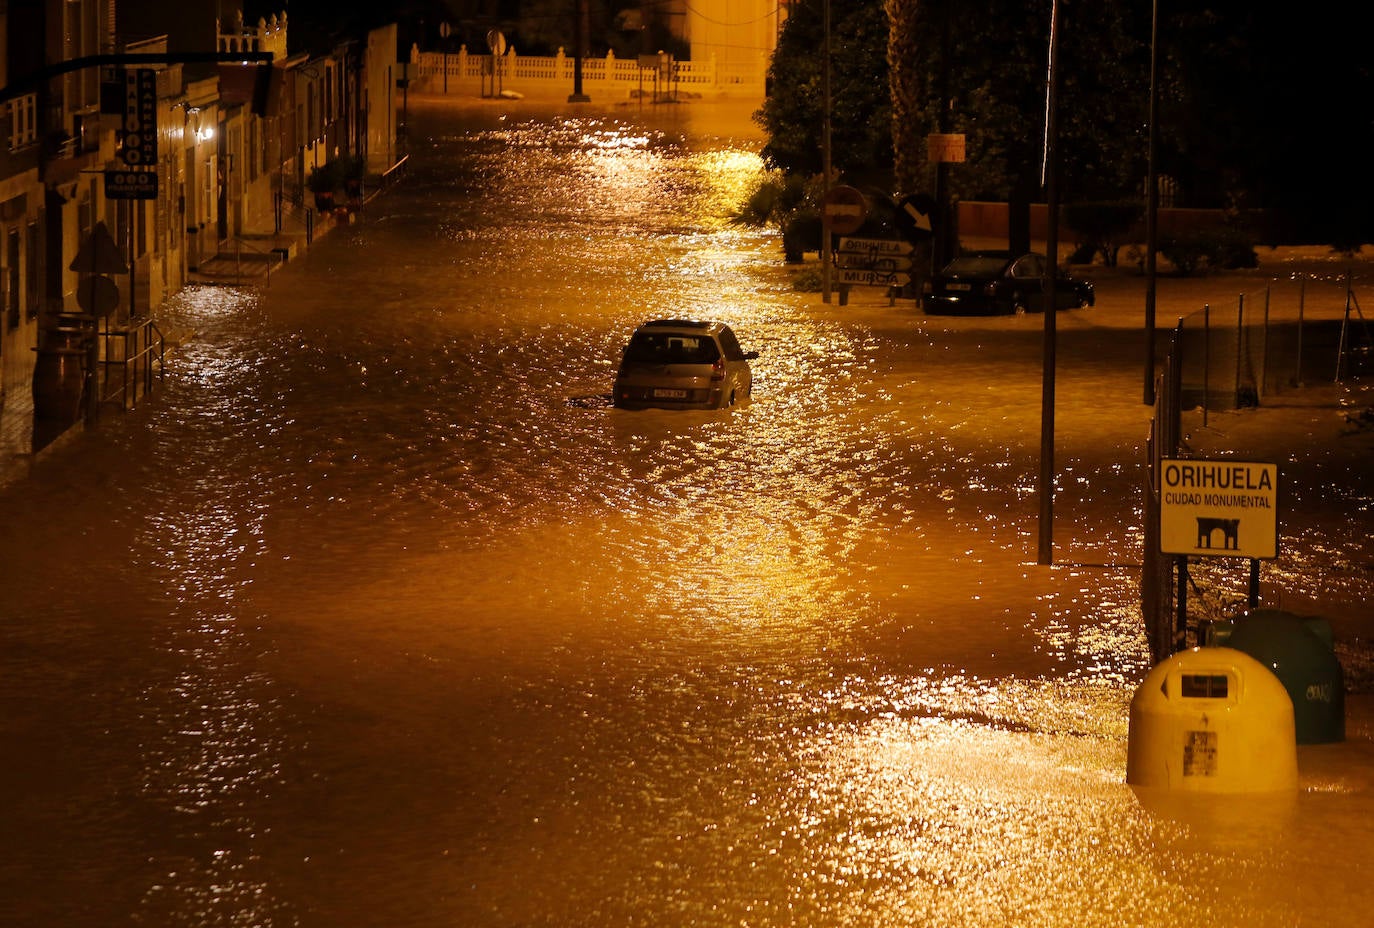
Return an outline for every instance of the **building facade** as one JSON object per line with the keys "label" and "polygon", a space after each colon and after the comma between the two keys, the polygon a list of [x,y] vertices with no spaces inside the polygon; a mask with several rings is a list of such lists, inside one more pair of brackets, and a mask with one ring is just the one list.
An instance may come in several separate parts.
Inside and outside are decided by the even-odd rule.
{"label": "building facade", "polygon": [[[381,173],[396,159],[396,28],[378,29],[364,41],[343,43],[326,55],[289,54],[285,13],[246,26],[237,5],[216,0],[183,0],[160,11],[170,29],[151,35],[159,4],[132,3],[127,32],[118,27],[118,0],[14,0],[0,4],[0,134],[0,401],[22,404],[36,388],[35,364],[54,328],[85,325],[93,347],[86,370],[105,369],[115,334],[144,325],[168,296],[185,286],[202,263],[249,240],[260,243],[310,227],[315,217],[305,187],[310,170],[345,154]],[[85,403],[98,407],[103,398],[88,380]],[[230,22],[217,18],[230,8]]]}

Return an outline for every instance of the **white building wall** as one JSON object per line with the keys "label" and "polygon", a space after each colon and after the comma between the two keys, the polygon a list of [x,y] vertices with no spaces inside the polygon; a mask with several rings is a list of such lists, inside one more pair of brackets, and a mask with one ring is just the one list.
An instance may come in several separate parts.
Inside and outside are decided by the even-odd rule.
{"label": "white building wall", "polygon": [[715,60],[719,83],[757,86],[761,95],[769,60],[776,45],[781,5],[777,0],[695,0],[686,8],[687,36],[690,43],[692,62],[697,63]]}

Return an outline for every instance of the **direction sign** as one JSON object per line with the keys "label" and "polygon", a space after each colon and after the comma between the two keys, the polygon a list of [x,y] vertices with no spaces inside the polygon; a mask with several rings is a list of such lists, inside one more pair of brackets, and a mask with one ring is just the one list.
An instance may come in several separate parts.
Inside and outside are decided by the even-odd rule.
{"label": "direction sign", "polygon": [[934,199],[927,194],[916,194],[904,198],[899,205],[899,209],[895,214],[895,218],[900,228],[910,238],[920,240],[929,239],[933,233],[933,217],[936,207]]}
{"label": "direction sign", "polygon": [[1201,556],[1273,559],[1278,555],[1278,465],[1227,460],[1187,460],[1161,461],[1160,549],[1162,553]]}
{"label": "direction sign", "polygon": [[910,281],[910,274],[901,272],[841,267],[836,270],[838,284],[895,287],[901,287],[907,285]]}
{"label": "direction sign", "polygon": [[839,251],[836,256],[838,283],[893,287],[905,286],[910,280],[909,272],[913,263],[914,246],[908,242],[892,239],[841,237],[839,244]]}
{"label": "direction sign", "polygon": [[908,256],[914,253],[914,247],[911,243],[895,239],[856,238],[856,237],[841,237],[839,244],[840,252],[853,253],[860,253],[875,256]]}
{"label": "direction sign", "polygon": [[855,254],[840,252],[836,257],[836,267],[884,271],[911,271],[913,264],[913,259],[909,256],[892,256],[872,257],[866,254]]}

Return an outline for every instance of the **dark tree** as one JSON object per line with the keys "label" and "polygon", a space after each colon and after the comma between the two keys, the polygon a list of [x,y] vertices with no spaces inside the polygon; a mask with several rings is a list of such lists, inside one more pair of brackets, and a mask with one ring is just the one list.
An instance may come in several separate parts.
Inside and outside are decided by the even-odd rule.
{"label": "dark tree", "polygon": [[[886,56],[887,22],[880,0],[862,0],[856,3],[832,3],[831,138],[832,168],[854,183],[887,183],[891,175],[892,154]],[[763,154],[770,163],[789,173],[812,175],[822,172],[824,108],[823,63],[824,28],[820,0],[807,0],[792,7],[768,73],[769,93],[756,117],[769,135]]]}

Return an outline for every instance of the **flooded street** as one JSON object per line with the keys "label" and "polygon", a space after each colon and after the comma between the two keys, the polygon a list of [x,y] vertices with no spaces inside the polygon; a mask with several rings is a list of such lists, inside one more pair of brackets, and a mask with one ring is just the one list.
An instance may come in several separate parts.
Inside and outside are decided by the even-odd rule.
{"label": "flooded street", "polygon": [[[1364,925],[1374,904],[1374,741],[1369,694],[1350,696],[1347,742],[1300,749],[1301,788],[1295,796],[1194,799],[1143,795],[1124,784],[1128,702],[1151,663],[1139,614],[1140,480],[1149,410],[1140,404],[1138,332],[1102,337],[1094,317],[1069,314],[1062,326],[1057,567],[1035,566],[1040,386],[1039,317],[935,320],[873,298],[844,307],[793,291],[775,234],[728,222],[761,167],[747,110],[461,106],[410,100],[410,176],[255,292],[193,287],[163,309],[168,326],[194,332],[153,400],[52,452],[26,479],[1,487],[0,764],[0,925],[99,928],[116,925],[389,928],[456,926],[877,926]],[[1283,540],[1289,607],[1333,615],[1339,637],[1365,637],[1374,614],[1374,517],[1368,479],[1317,457],[1294,472],[1293,498],[1312,504]],[[720,318],[754,351],[754,401],[728,412],[618,411],[608,405],[618,349],[645,318]]]}

